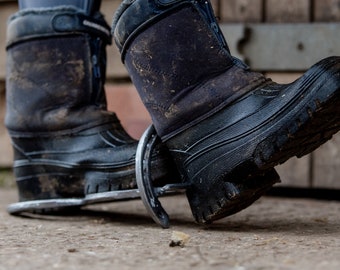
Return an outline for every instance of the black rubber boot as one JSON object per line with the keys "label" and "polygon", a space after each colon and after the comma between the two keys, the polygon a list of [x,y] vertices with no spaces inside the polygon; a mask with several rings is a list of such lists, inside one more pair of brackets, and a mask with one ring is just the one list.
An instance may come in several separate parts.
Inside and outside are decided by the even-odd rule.
{"label": "black rubber boot", "polygon": [[192,1],[188,0],[138,0],[134,1],[124,1],[114,18],[113,27],[115,41],[121,52],[123,61],[144,103],[151,115],[157,132],[170,150],[182,176],[183,181],[190,184],[187,194],[190,205],[197,222],[202,223],[210,222],[241,210],[253,202],[279,180],[273,167],[293,156],[300,157],[310,152],[329,139],[340,129],[340,57],[331,57],[323,60],[312,67],[300,78],[291,84],[283,85],[272,82],[259,73],[253,72],[241,61],[231,56],[225,40],[215,19],[209,1],[205,0]]}
{"label": "black rubber boot", "polygon": [[[58,199],[81,198],[91,194],[123,190],[136,189],[134,164],[137,142],[125,132],[115,114],[107,111],[105,95],[103,87],[105,80],[106,59],[105,46],[112,41],[110,29],[99,12],[90,17],[82,11],[72,7],[58,7],[56,8],[26,9],[17,13],[10,19],[8,27],[7,54],[7,110],[5,123],[12,140],[14,152],[14,163],[13,167],[21,202],[36,200],[53,200],[59,203]],[[166,154],[163,159],[153,158],[153,166],[158,169],[157,181],[162,181],[164,175],[162,169],[166,161]],[[162,150],[158,149],[155,154]]]}

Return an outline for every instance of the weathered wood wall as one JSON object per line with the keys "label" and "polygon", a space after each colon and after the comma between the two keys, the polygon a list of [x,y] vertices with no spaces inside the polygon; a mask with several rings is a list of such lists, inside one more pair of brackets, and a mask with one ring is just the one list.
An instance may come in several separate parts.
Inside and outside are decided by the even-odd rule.
{"label": "weathered wood wall", "polygon": [[[339,36],[331,33],[339,33],[340,23],[340,0],[212,0],[213,5],[216,15],[219,19],[230,46],[235,55],[249,61],[250,65],[265,73],[274,80],[284,83],[292,81],[303,73],[306,63],[317,61],[318,57],[334,54],[340,55],[340,49],[338,45]],[[283,180],[283,185],[306,187],[340,188],[340,135],[336,135],[332,140],[311,154],[301,159],[294,158],[278,168]],[[113,45],[108,50],[109,59],[108,64],[108,81],[106,88],[110,110],[116,111],[129,133],[138,138],[147,125],[151,122],[149,116],[141,102],[133,86],[129,81],[128,75],[124,67],[120,62],[119,54]],[[265,61],[275,56],[266,53],[274,49],[273,36],[269,34],[259,40],[255,37],[264,30],[260,27],[276,27],[274,31],[284,29],[283,35],[289,30],[291,39],[297,37],[296,28],[305,27],[307,32],[315,33],[312,40],[296,41],[296,47],[301,52],[294,52],[289,48],[287,54],[277,53],[275,61]],[[5,71],[5,30],[6,20],[9,15],[17,10],[16,1],[0,0],[0,121],[3,122],[5,89],[4,85]],[[12,158],[10,143],[4,127],[0,123],[0,166],[10,166]],[[102,10],[110,24],[114,10],[119,6],[120,0],[103,0]],[[315,50],[315,43],[318,39],[328,46]],[[278,64],[283,57],[289,63],[283,67]],[[280,47],[288,46],[288,36],[282,36],[287,39],[287,44],[283,42]],[[247,36],[247,29],[252,32],[253,38]],[[320,26],[321,31],[313,31],[315,26]],[[297,68],[297,62],[301,63],[304,60],[302,67]],[[289,50],[293,56],[290,58]],[[312,42],[314,47],[309,47]],[[260,53],[258,48],[263,48]]]}

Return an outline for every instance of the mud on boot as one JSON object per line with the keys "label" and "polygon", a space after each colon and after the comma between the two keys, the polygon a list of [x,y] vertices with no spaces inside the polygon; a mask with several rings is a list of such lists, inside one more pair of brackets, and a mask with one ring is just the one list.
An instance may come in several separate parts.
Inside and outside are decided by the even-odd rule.
{"label": "mud on boot", "polygon": [[[107,111],[104,89],[106,65],[106,45],[111,42],[110,28],[98,11],[90,16],[81,10],[70,6],[53,8],[26,9],[14,14],[9,21],[7,33],[7,109],[5,123],[12,141],[14,156],[13,168],[18,189],[20,203],[9,208],[9,212],[16,213],[28,210],[45,211],[49,209],[61,209],[93,202],[116,200],[115,191],[127,191],[125,199],[138,197],[135,176],[135,157],[137,142],[127,134],[114,113]],[[163,168],[170,166],[167,158],[166,149],[156,149],[153,160],[153,166],[158,170],[157,181],[161,183],[169,172]]]}
{"label": "mud on boot", "polygon": [[262,195],[279,179],[274,167],[294,156],[300,157],[311,152],[327,140],[340,129],[340,57],[329,57],[312,66],[304,75],[291,84],[277,84],[259,73],[251,71],[249,67],[231,55],[226,42],[215,18],[209,1],[169,0],[137,0],[124,1],[115,15],[113,25],[113,32],[116,43],[121,52],[122,59],[146,107],[151,115],[157,133],[168,148],[179,170],[184,183],[189,183],[190,187],[187,192],[189,202],[196,221],[200,223],[206,223],[237,212],[248,206]]}

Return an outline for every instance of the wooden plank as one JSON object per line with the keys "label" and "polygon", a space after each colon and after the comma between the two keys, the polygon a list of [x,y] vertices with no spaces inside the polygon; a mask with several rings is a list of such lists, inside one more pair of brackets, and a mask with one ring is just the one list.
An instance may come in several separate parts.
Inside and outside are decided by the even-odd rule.
{"label": "wooden plank", "polygon": [[261,22],[263,19],[262,0],[222,0],[220,3],[220,17],[222,22],[234,23],[243,22]]}
{"label": "wooden plank", "polygon": [[318,22],[329,22],[340,21],[340,0],[314,0],[314,20]]}
{"label": "wooden plank", "polygon": [[303,73],[299,72],[266,72],[265,75],[268,78],[270,78],[275,82],[283,84],[291,83],[292,82],[299,78],[299,77],[303,75]]}
{"label": "wooden plank", "polygon": [[[211,0],[211,2],[215,15],[215,16],[219,17],[220,16],[220,12],[219,5],[220,0]],[[223,3],[224,0],[222,0]]]}
{"label": "wooden plank", "polygon": [[314,152],[313,181],[313,187],[318,188],[327,188],[336,189],[334,188],[340,189],[340,133],[335,135],[334,135],[332,140],[323,145],[318,149]]}
{"label": "wooden plank", "polygon": [[[321,59],[333,55],[340,55],[340,23],[301,23],[269,24],[247,24],[248,34],[242,41],[240,51],[244,58],[248,60],[247,63],[254,69],[264,71],[304,71]],[[228,40],[228,28],[221,27]]]}
{"label": "wooden plank", "polygon": [[[113,40],[113,45],[107,47],[107,77],[110,78],[127,78],[128,74],[124,66],[121,61],[120,54]],[[121,0],[103,0],[102,3],[100,11],[104,14],[104,16],[108,24],[111,26],[114,13],[117,9],[120,4],[121,4]]]}
{"label": "wooden plank", "polygon": [[6,67],[5,69],[6,61],[6,31],[7,21],[10,15],[11,15],[17,11],[18,7],[16,2],[1,2],[0,5],[0,80],[4,80],[5,78],[5,73]]}
{"label": "wooden plank", "polygon": [[151,123],[151,119],[138,94],[134,86],[130,83],[116,84],[108,83],[105,88],[106,88],[106,93],[108,105],[108,110],[116,113],[126,131],[134,138],[139,139],[142,134],[145,130]]}
{"label": "wooden plank", "polygon": [[13,159],[13,152],[9,136],[6,129],[4,125],[5,109],[6,109],[5,102],[5,85],[4,81],[0,81],[0,167],[9,167],[12,165]]}
{"label": "wooden plank", "polygon": [[230,24],[224,23],[221,27],[222,31],[224,34],[226,38],[231,54],[235,57],[244,61],[244,56],[240,50],[239,49],[239,44],[244,40],[246,40],[246,28],[245,24],[240,23],[234,24]]}
{"label": "wooden plank", "polygon": [[292,158],[283,164],[276,167],[276,169],[280,176],[281,180],[280,186],[292,187],[311,188],[310,181],[311,183],[310,176],[310,161],[311,155],[306,156],[299,159],[295,157]]}
{"label": "wooden plank", "polygon": [[288,22],[290,23],[295,22],[309,22],[311,17],[310,10],[310,0],[265,0],[265,22],[273,22],[277,23]]}

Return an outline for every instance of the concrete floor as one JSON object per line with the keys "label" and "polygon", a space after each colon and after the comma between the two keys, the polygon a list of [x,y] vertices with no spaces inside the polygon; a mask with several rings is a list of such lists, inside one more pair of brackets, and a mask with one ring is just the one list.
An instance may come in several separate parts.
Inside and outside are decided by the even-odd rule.
{"label": "concrete floor", "polygon": [[[235,215],[205,227],[195,224],[185,198],[181,196],[163,198],[162,201],[171,218],[172,226],[168,229],[162,229],[153,223],[139,200],[126,202],[104,204],[87,207],[74,216],[46,216],[35,219],[10,216],[6,212],[7,203],[16,202],[16,190],[1,188],[0,193],[0,269],[89,269],[93,270],[102,269],[225,269],[239,270],[262,269],[336,270],[340,269],[340,202],[264,197],[249,208]],[[189,236],[188,242],[182,247],[169,247],[173,231],[181,231]]]}

